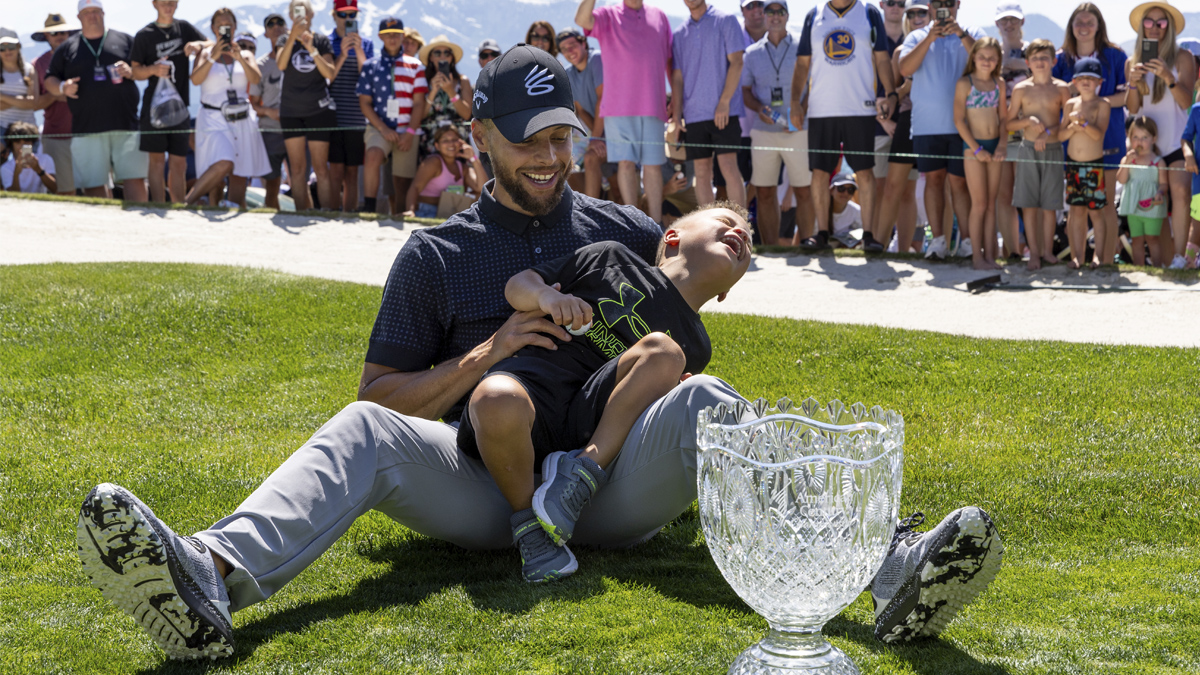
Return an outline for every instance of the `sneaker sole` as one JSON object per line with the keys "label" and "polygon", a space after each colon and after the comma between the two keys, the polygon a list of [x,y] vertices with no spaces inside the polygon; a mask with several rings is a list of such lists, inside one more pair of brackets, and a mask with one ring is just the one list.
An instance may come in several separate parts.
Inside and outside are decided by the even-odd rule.
{"label": "sneaker sole", "polygon": [[234,651],[232,629],[203,595],[198,586],[181,566],[173,546],[164,545],[166,533],[158,531],[155,522],[142,513],[129,493],[119,486],[103,484],[93,489],[83,503],[77,526],[78,553],[85,573],[102,595],[132,617],[172,659],[228,658]]}
{"label": "sneaker sole", "polygon": [[913,608],[887,629],[882,628],[891,622],[885,617],[876,631],[876,637],[885,643],[904,642],[938,635],[961,609],[985,590],[999,572],[1004,548],[994,525],[983,510],[971,507],[963,510],[953,528],[949,528],[943,539],[930,546],[928,557],[918,565],[917,578],[920,582],[902,589],[898,597],[898,608],[911,603]]}
{"label": "sneaker sole", "polygon": [[567,453],[561,451],[557,451],[549,454],[544,460],[542,466],[543,483],[535,490],[532,501],[532,508],[537,519],[556,546],[563,546],[569,541],[571,534],[554,524],[545,508],[545,501],[551,482],[546,477],[555,475],[559,459],[565,457]]}
{"label": "sneaker sole", "polygon": [[570,559],[570,563],[561,569],[553,571],[540,578],[533,578],[525,577],[525,581],[532,583],[544,583],[561,579],[571,575],[578,570],[578,565],[577,560],[569,548],[564,546],[562,550],[566,551]]}

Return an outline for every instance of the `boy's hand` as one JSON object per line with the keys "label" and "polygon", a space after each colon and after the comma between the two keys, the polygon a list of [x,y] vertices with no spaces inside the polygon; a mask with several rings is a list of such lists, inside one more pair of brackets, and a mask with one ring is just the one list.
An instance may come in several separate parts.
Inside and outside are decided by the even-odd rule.
{"label": "boy's hand", "polygon": [[560,285],[556,284],[545,289],[539,296],[539,309],[549,316],[555,324],[568,327],[572,330],[577,330],[592,321],[592,311],[590,305],[581,299],[569,294],[564,294],[559,291]]}
{"label": "boy's hand", "polygon": [[1006,154],[1007,150],[1005,141],[1001,141],[997,148],[996,152],[992,156],[992,161],[997,162],[1004,162],[1006,159]]}
{"label": "boy's hand", "polygon": [[984,163],[992,161],[993,158],[991,153],[985,149],[981,148],[977,154],[975,154],[975,157],[979,162]]}
{"label": "boy's hand", "polygon": [[1033,134],[1035,138],[1040,136],[1046,132],[1046,128],[1036,116],[1031,116],[1029,119],[1030,124],[1027,128],[1029,133]]}
{"label": "boy's hand", "polygon": [[1048,138],[1048,136],[1044,133],[1039,135],[1034,144],[1036,152],[1041,152],[1045,150]]}

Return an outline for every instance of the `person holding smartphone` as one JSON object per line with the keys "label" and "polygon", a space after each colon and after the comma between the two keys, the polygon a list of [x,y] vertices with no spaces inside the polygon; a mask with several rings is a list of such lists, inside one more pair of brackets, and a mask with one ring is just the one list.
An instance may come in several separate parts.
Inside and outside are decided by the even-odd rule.
{"label": "person holding smartphone", "polygon": [[[1127,62],[1127,79],[1130,84],[1125,105],[1130,114],[1141,114],[1155,121],[1158,127],[1159,150],[1170,170],[1184,168],[1184,156],[1181,139],[1197,78],[1197,66],[1190,52],[1178,48],[1177,37],[1184,27],[1185,18],[1180,11],[1164,2],[1147,2],[1135,8],[1130,16],[1131,25],[1138,34],[1133,59]],[[1164,228],[1160,238],[1160,245],[1164,259],[1173,250],[1170,269],[1184,269],[1187,263],[1185,254],[1190,224],[1191,179],[1185,171],[1168,171],[1171,209],[1170,229]]]}
{"label": "person holding smartphone", "polygon": [[418,58],[426,67],[425,77],[429,84],[426,112],[422,125],[421,156],[428,156],[437,152],[432,136],[439,127],[453,125],[458,128],[460,135],[465,138],[469,136],[473,90],[470,80],[458,72],[457,65],[464,53],[460,46],[451,42],[444,34],[434,38],[420,50]]}
{"label": "person holding smartphone", "polygon": [[[966,66],[969,49],[985,34],[978,28],[963,28],[957,23],[958,0],[930,0],[929,5],[935,21],[907,35],[900,49],[900,72],[903,77],[912,78],[911,99],[913,103],[911,131],[918,172],[926,174],[924,202],[934,237],[925,253],[928,258],[944,258],[950,253],[946,234],[943,230],[943,217],[945,209],[945,184],[949,180],[953,210],[960,223],[968,223],[970,204],[962,156],[962,141],[954,121],[954,101],[956,86]],[[958,256],[970,256],[972,249],[965,237],[957,248]]]}
{"label": "person holding smartphone", "polygon": [[332,46],[328,37],[310,30],[314,14],[309,0],[292,0],[287,11],[293,25],[276,57],[277,66],[284,74],[280,108],[280,119],[288,155],[293,199],[298,210],[312,209],[312,203],[307,185],[309,158],[316,176],[320,208],[328,209],[337,202],[329,176],[328,161],[333,130],[338,124],[336,105],[326,83],[336,75]]}
{"label": "person holding smartphone", "polygon": [[335,61],[335,76],[328,85],[335,103],[338,130],[332,132],[330,143],[330,179],[333,186],[335,203],[328,207],[336,210],[340,204],[343,211],[356,212],[359,206],[358,184],[359,180],[359,168],[363,165],[365,149],[362,128],[366,126],[366,121],[359,107],[356,87],[365,63],[375,55],[371,39],[363,40],[359,30],[358,0],[335,0],[333,12],[335,28],[329,35]]}
{"label": "person holding smartphone", "polygon": [[27,122],[15,122],[4,128],[4,136],[9,139],[10,156],[0,167],[0,189],[10,192],[19,192],[37,194],[52,194],[58,191],[54,160],[46,154],[34,152],[34,147],[38,140],[39,133],[36,126]]}

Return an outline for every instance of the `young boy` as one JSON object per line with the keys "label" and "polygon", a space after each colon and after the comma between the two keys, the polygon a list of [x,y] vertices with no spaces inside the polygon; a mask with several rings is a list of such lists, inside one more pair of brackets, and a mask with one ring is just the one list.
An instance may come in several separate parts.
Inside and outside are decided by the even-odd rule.
{"label": "young boy", "polygon": [[[1088,211],[1097,211],[1104,208],[1107,202],[1105,190],[1104,168],[1100,163],[1104,155],[1104,136],[1109,122],[1110,103],[1095,95],[1104,77],[1099,59],[1088,57],[1076,61],[1072,83],[1079,93],[1067,102],[1058,140],[1068,143],[1066,169],[1067,203],[1070,208],[1067,231],[1071,254],[1070,268],[1078,269],[1083,265],[1087,242]],[[1095,255],[1089,266],[1093,268],[1106,261],[1101,261],[1098,253],[1104,249],[1106,234],[1103,227],[1096,227],[1095,232]]]}
{"label": "young boy", "polygon": [[1191,240],[1188,245],[1186,255],[1189,267],[1194,268],[1200,267],[1200,250],[1197,246],[1197,236],[1200,232],[1200,169],[1197,164],[1196,153],[1197,144],[1200,144],[1200,103],[1196,103],[1191,109],[1182,136],[1182,149],[1184,153],[1186,169],[1193,174],[1192,185],[1192,199],[1190,204],[1191,226]]}
{"label": "young boy", "polygon": [[1056,263],[1052,250],[1053,226],[1043,233],[1043,211],[1054,212],[1062,209],[1062,175],[1063,151],[1056,139],[1063,108],[1070,97],[1069,85],[1051,76],[1056,58],[1054,44],[1044,38],[1031,41],[1025,51],[1025,58],[1032,76],[1014,87],[1007,130],[1023,132],[1023,138],[1016,148],[1013,205],[1023,210],[1029,256],[1028,270],[1039,270],[1043,262],[1050,264]]}
{"label": "young boy", "polygon": [[[711,357],[711,344],[697,311],[714,296],[720,301],[745,272],[750,263],[750,236],[744,210],[727,202],[705,207],[677,221],[664,235],[656,267],[615,242],[599,242],[510,278],[505,295],[515,310],[545,313],[576,336],[567,342],[549,338],[524,348],[491,368],[474,390],[461,417],[458,442],[465,455],[480,457],[514,511],[511,522],[526,581],[539,582],[565,577],[577,569],[575,558],[566,545],[584,506],[607,481],[606,469],[617,456],[636,419],[655,401],[668,393],[687,374],[701,373]],[[541,460],[543,484],[534,492],[534,465]]]}

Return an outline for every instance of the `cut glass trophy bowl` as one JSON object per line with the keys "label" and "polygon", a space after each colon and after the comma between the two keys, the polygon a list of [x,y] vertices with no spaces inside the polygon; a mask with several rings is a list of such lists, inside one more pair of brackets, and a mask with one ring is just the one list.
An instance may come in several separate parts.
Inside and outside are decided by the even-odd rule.
{"label": "cut glass trophy bowl", "polygon": [[763,400],[711,407],[699,414],[697,433],[699,450],[698,479],[699,512],[706,543],[719,570],[738,595],[770,624],[768,636],[738,656],[728,673],[858,673],[855,664],[821,635],[823,625],[853,602],[880,569],[895,530],[901,492],[903,457],[903,419],[898,413],[857,403],[848,407],[836,400],[824,406],[810,398],[797,406],[782,398],[773,409]]}

